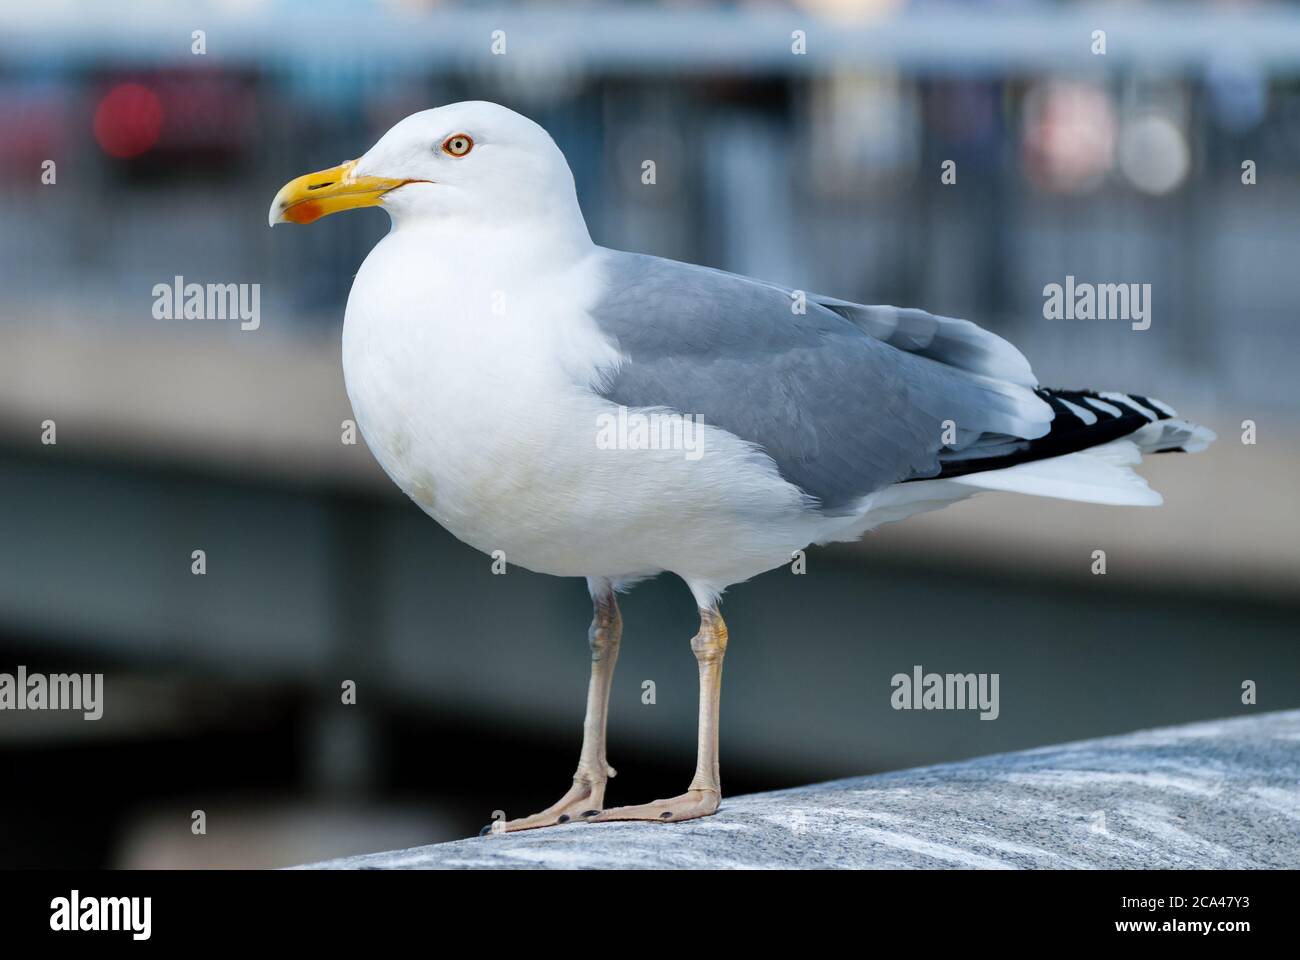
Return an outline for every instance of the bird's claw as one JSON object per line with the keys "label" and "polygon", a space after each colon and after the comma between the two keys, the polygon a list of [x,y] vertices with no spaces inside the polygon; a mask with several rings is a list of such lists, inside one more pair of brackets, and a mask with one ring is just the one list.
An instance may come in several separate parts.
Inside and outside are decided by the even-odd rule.
{"label": "bird's claw", "polygon": [[[569,791],[556,803],[542,811],[527,817],[506,821],[497,821],[484,827],[480,832],[480,836],[534,829],[588,820],[598,815],[603,809],[605,778],[597,780],[580,774],[576,777]],[[609,767],[609,777],[614,774]]]}

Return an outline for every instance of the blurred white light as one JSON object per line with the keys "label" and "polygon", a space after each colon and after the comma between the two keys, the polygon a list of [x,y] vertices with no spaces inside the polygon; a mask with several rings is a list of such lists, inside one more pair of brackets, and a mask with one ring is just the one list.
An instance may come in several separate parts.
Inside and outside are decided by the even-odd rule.
{"label": "blurred white light", "polygon": [[1190,153],[1186,138],[1180,128],[1169,117],[1157,114],[1141,117],[1127,123],[1121,133],[1118,152],[1120,168],[1124,175],[1137,189],[1150,194],[1166,194],[1180,185],[1190,170]]}
{"label": "blurred white light", "polygon": [[881,19],[895,13],[903,7],[908,0],[796,0],[796,5],[823,17],[844,22],[862,23]]}

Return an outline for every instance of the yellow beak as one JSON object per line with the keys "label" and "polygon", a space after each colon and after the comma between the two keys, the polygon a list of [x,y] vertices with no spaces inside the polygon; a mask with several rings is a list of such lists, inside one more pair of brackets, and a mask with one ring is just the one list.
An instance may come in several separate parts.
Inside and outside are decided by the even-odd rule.
{"label": "yellow beak", "polygon": [[281,188],[273,200],[268,219],[270,226],[282,222],[307,224],[333,213],[345,210],[378,205],[385,194],[414,180],[379,177],[355,176],[356,160],[352,160],[336,167],[308,174],[294,179]]}

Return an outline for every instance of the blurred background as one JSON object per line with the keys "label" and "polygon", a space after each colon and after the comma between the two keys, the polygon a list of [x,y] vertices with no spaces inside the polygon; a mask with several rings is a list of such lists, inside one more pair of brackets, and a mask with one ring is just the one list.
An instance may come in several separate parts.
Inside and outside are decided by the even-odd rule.
{"label": "blurred background", "polygon": [[[543,123],[568,156],[596,242],[716,266],[831,295],[970,318],[1016,341],[1047,385],[1129,390],[1162,398],[1221,434],[1208,454],[1152,458],[1142,470],[1167,497],[1161,510],[1131,510],[990,495],[871,534],[862,544],[811,551],[805,576],[782,568],[732,590],[722,746],[726,793],[768,789],[1167,724],[1300,705],[1296,482],[1300,464],[1296,235],[1300,217],[1300,8],[1292,4],[865,1],[502,4],[264,0],[112,3],[48,0],[0,6],[0,672],[104,672],[105,715],[0,711],[0,866],[274,866],[471,835],[498,810],[519,817],[559,798],[576,763],[587,677],[585,585],[510,569],[506,577],[438,527],[381,475],[363,443],[347,445],[338,334],[353,272],[389,224],[378,210],[268,231],[265,210],[284,181],[361,154],[391,123],[416,110],[460,99],[495,99]],[[613,803],[678,794],[694,769],[694,607],[682,583],[664,577],[630,594],[610,720]],[[1000,673],[1001,714],[892,711],[890,677],[920,664],[928,671]],[[1078,281],[1152,284],[1152,322],[1043,319],[1044,285]],[[261,321],[155,319],[153,287],[184,282],[260,284]],[[1242,682],[1258,684],[1258,705],[1242,705]],[[194,810],[206,812],[207,834],[190,831]],[[357,703],[341,704],[343,682],[357,684]]]}

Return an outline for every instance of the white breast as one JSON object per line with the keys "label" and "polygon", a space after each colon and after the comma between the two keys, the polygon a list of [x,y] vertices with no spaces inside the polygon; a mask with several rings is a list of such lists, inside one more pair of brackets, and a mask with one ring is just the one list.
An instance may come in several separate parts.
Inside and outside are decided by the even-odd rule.
{"label": "white breast", "polygon": [[[634,576],[668,570],[722,587],[788,560],[791,550],[805,545],[813,534],[796,490],[778,477],[772,465],[730,434],[705,426],[705,455],[692,461],[680,450],[611,450],[598,447],[599,416],[617,410],[590,389],[619,356],[589,317],[600,281],[600,248],[565,263],[537,264],[537,243],[522,252],[475,237],[473,242],[402,229],[393,232],[372,251],[356,277],[349,301],[342,341],[346,386],[363,436],[386,472],[422,508],[459,538],[487,554],[502,549],[509,563],[556,575]],[[469,256],[456,250],[492,250],[491,256]]]}

